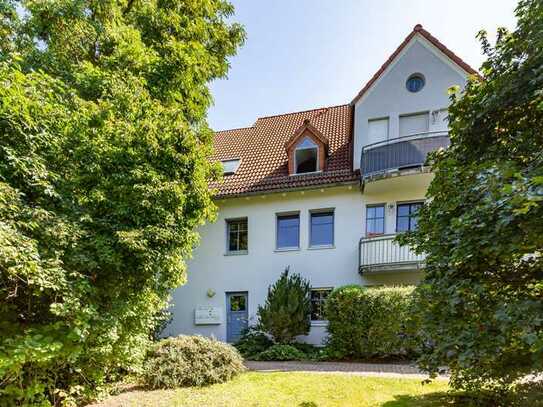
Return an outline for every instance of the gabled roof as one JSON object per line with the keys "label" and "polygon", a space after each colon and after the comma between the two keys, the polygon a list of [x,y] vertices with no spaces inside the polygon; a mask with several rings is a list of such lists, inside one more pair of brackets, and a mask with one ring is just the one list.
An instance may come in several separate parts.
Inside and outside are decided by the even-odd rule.
{"label": "gabled roof", "polygon": [[305,131],[308,131],[318,140],[326,147],[328,147],[329,142],[328,138],[324,135],[316,128],[311,124],[310,119],[306,118],[303,123],[294,133],[285,144],[285,150],[288,151],[291,146],[298,141],[299,138],[303,135]]}
{"label": "gabled roof", "polygon": [[359,92],[352,101],[351,104],[355,104],[372,86],[393,62],[402,51],[416,35],[420,35],[428,41],[453,62],[468,74],[480,76],[478,72],[470,66],[422,27],[422,24],[417,24],[400,45],[390,56],[380,68]]}
{"label": "gabled roof", "polygon": [[[211,187],[217,190],[218,198],[279,191],[290,189],[300,189],[335,184],[350,183],[358,181],[357,175],[352,171],[352,108],[349,104],[259,118],[252,127],[217,132],[214,141],[215,153],[213,159],[218,161],[234,158],[242,159],[236,174],[224,176],[223,181],[211,183]],[[310,120],[310,125],[328,142],[328,154],[326,170],[320,173],[289,175],[287,153],[284,146],[303,125],[305,120]]]}

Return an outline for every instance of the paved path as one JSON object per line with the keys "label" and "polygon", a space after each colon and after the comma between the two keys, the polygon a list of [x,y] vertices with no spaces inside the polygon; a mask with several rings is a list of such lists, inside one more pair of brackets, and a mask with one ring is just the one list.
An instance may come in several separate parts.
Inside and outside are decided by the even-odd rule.
{"label": "paved path", "polygon": [[[273,372],[277,371],[286,372],[290,371],[318,373],[328,373],[349,374],[361,376],[400,377],[423,378],[428,378],[428,375],[420,371],[415,365],[406,363],[361,363],[339,362],[300,362],[296,361],[288,362],[268,362],[246,361],[245,364],[249,370],[264,372]],[[449,378],[446,376],[440,376],[440,378]]]}

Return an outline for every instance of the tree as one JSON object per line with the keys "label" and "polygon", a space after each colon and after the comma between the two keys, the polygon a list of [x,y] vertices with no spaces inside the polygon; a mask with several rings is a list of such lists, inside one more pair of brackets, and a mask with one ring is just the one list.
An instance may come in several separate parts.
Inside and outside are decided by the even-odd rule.
{"label": "tree", "polygon": [[499,29],[495,47],[490,45],[484,32],[478,33],[487,59],[482,66],[483,79],[472,77],[462,94],[453,93],[449,115],[451,147],[432,156],[435,177],[428,190],[428,203],[420,210],[418,230],[402,238],[403,243],[408,243],[427,254],[425,279],[417,291],[422,322],[429,346],[419,362],[422,367],[435,374],[444,364],[451,369],[453,387],[472,390],[508,390],[520,376],[543,370],[543,148],[543,2],[536,0],[525,0],[520,2],[516,10],[518,25],[514,33]]}
{"label": "tree", "polygon": [[218,167],[209,163],[212,135],[204,120],[211,101],[208,82],[226,75],[229,58],[245,38],[241,26],[227,22],[234,8],[223,0],[160,1],[44,0],[13,1],[0,0],[2,38],[0,47],[0,293],[0,404],[70,404],[92,398],[117,374],[138,369],[158,313],[167,303],[170,290],[185,282],[185,260],[198,240],[195,228],[216,214],[207,182],[218,177]]}
{"label": "tree", "polygon": [[266,301],[264,306],[259,306],[257,313],[259,320],[259,328],[263,331],[269,333],[277,343],[282,343],[287,344],[293,342],[296,336],[301,335],[308,335],[310,328],[311,300],[310,295],[311,291],[309,282],[298,274],[289,275],[289,268],[287,267],[280,277],[278,281],[269,287]]}

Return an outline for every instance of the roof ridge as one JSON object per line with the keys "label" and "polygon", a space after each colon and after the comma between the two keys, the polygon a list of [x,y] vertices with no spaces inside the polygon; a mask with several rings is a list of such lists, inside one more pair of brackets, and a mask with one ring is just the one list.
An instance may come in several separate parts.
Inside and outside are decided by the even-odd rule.
{"label": "roof ridge", "polygon": [[325,106],[317,108],[308,109],[299,111],[282,113],[278,114],[271,115],[258,117],[257,121],[261,119],[265,119],[282,116],[304,113],[321,110],[330,109],[340,107],[347,107],[351,104],[347,103],[343,103],[343,104],[334,105],[330,106]]}
{"label": "roof ridge", "polygon": [[242,127],[227,129],[217,130],[213,130],[214,133],[225,132],[235,131],[240,130],[250,129],[254,128],[254,125],[249,126]]}

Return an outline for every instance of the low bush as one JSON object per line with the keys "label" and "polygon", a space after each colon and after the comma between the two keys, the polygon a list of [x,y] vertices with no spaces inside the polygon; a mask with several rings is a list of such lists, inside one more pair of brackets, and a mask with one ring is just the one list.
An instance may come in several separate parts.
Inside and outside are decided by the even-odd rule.
{"label": "low bush", "polygon": [[265,333],[254,328],[248,328],[242,335],[239,341],[234,345],[241,354],[245,359],[253,360],[257,355],[271,347],[273,345],[273,341]]}
{"label": "low bush", "polygon": [[255,360],[262,361],[281,361],[302,360],[307,359],[306,354],[295,347],[291,345],[283,344],[275,344],[266,350],[262,352],[255,357]]}
{"label": "low bush", "polygon": [[245,370],[241,356],[234,347],[214,339],[198,336],[180,336],[162,340],[156,343],[149,353],[144,367],[143,378],[145,384],[152,388],[171,388],[187,386],[201,386],[225,382]]}
{"label": "low bush", "polygon": [[411,317],[413,287],[364,288],[360,286],[351,285],[338,288],[331,293],[326,302],[325,315],[329,322],[328,329],[329,334],[326,353],[333,358],[344,359],[348,358],[355,359],[396,357],[409,357],[417,352],[416,325],[415,319]]}

